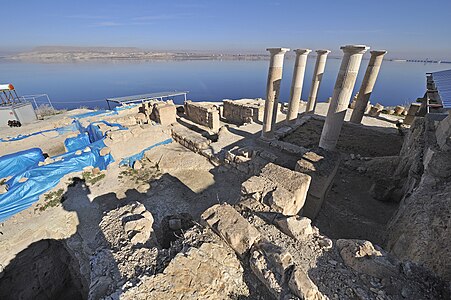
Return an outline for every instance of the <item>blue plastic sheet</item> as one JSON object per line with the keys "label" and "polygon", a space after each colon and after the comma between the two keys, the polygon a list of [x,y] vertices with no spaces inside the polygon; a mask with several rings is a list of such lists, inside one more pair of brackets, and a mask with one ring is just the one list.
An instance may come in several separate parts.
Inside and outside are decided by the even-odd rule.
{"label": "blue plastic sheet", "polygon": [[34,148],[10,154],[0,157],[0,179],[17,174],[23,172],[31,167],[37,166],[40,161],[44,161],[44,158],[42,150],[38,148]]}
{"label": "blue plastic sheet", "polygon": [[0,142],[5,142],[22,140],[29,137],[46,133],[46,132],[50,132],[55,131],[60,135],[61,135],[68,132],[77,131],[77,126],[76,128],[75,124],[70,124],[70,125],[62,127],[51,129],[36,132],[28,134],[23,135],[21,134],[15,137],[1,138],[0,137]]}
{"label": "blue plastic sheet", "polygon": [[[50,164],[27,169],[17,174],[6,183],[9,187],[8,192],[0,196],[0,222],[25,209],[35,202],[39,200],[39,196],[55,187],[61,179],[67,174],[74,172],[82,171],[84,167],[91,166],[98,167],[105,170],[109,163],[114,162],[112,155],[101,156],[100,151],[105,145],[102,139],[89,145],[92,151],[86,152],[82,152],[79,156],[73,152],[64,154],[61,160]],[[18,182],[22,177],[29,178],[24,182]]]}
{"label": "blue plastic sheet", "polygon": [[118,113],[116,111],[104,110],[97,110],[95,111],[90,112],[74,115],[70,117],[74,119],[80,119],[95,116],[104,114],[106,116],[116,114]]}
{"label": "blue plastic sheet", "polygon": [[137,160],[141,160],[143,157],[145,152],[155,147],[163,145],[169,144],[173,141],[170,137],[169,139],[163,141],[155,144],[151,146],[146,148],[140,152],[134,155],[127,157],[122,160],[121,159],[120,165],[128,165],[129,167],[133,167],[134,164]]}
{"label": "blue plastic sheet", "polygon": [[86,133],[80,133],[75,137],[67,138],[64,142],[67,152],[75,151],[81,149],[82,149],[89,145],[90,143],[89,135]]}
{"label": "blue plastic sheet", "polygon": [[[96,124],[101,123],[113,127],[118,127],[119,130],[125,130],[128,128],[116,123],[110,123],[104,120],[90,124],[89,126],[85,127],[76,119],[69,127],[62,128],[61,130],[79,131],[81,133],[76,137],[66,139],[65,144],[68,152],[52,158],[56,161],[48,165],[38,166],[39,161],[43,161],[44,157],[41,150],[37,148],[31,149],[0,157],[0,177],[14,176],[5,183],[8,185],[8,191],[4,194],[0,195],[0,222],[29,207],[35,202],[39,200],[39,196],[55,187],[61,179],[67,174],[74,172],[82,171],[84,167],[91,166],[106,169],[108,165],[115,161],[110,153],[101,157],[100,150],[105,147],[104,140],[104,136]],[[126,165],[133,166],[136,160],[142,159],[144,152],[158,146],[171,143],[173,139],[169,139],[155,144],[134,155],[127,158],[121,161],[121,165]],[[76,150],[88,147],[92,150],[77,155],[75,154]],[[21,178],[27,178],[26,182],[19,182]]]}
{"label": "blue plastic sheet", "polygon": [[126,130],[127,128],[118,123],[111,123],[103,120],[96,122],[92,123],[85,128],[82,125],[78,120],[75,120],[74,123],[75,125],[81,133],[87,133],[91,142],[95,142],[105,137],[104,136],[97,124],[102,123],[108,126],[113,127],[118,127],[119,130]]}

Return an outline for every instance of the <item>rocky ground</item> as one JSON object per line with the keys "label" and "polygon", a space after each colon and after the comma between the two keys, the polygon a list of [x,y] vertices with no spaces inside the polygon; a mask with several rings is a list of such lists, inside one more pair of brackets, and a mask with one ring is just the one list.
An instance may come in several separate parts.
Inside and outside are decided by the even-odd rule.
{"label": "rocky ground", "polygon": [[[345,125],[339,144],[341,162],[331,188],[317,217],[313,222],[299,213],[308,190],[301,188],[310,183],[309,176],[294,171],[297,160],[318,141],[323,121],[321,117],[309,118],[282,139],[294,146],[283,144],[268,145],[257,140],[260,124],[223,127],[217,135],[205,134],[205,129],[200,127],[193,134],[190,122],[181,115],[177,126],[152,128],[140,125],[125,136],[110,135],[109,147],[116,156],[128,155],[132,139],[135,147],[145,147],[145,140],[172,137],[177,141],[149,150],[134,168],[113,164],[105,171],[88,170],[68,176],[54,189],[56,206],[45,206],[49,199],[42,197],[35,205],[0,224],[0,298],[83,299],[423,299],[446,299],[450,297],[449,286],[431,271],[440,272],[435,263],[428,269],[421,263],[427,256],[419,246],[413,254],[400,253],[400,258],[382,249],[405,232],[397,232],[396,228],[413,226],[398,208],[399,202],[375,200],[379,194],[374,186],[378,179],[396,172],[403,139],[393,122],[365,117],[363,126]],[[440,252],[449,246],[444,219],[435,219],[445,233],[443,246],[434,246],[435,253],[442,253],[442,263],[448,263],[446,252]],[[409,200],[415,209],[407,211],[409,216],[417,214],[422,200]],[[394,215],[398,216],[393,230],[387,230],[387,225]],[[133,122],[126,115],[110,119],[120,122]],[[441,189],[431,200],[439,201],[441,195],[450,195]],[[328,106],[319,105],[318,115],[323,115]],[[410,232],[418,232],[414,226]]]}

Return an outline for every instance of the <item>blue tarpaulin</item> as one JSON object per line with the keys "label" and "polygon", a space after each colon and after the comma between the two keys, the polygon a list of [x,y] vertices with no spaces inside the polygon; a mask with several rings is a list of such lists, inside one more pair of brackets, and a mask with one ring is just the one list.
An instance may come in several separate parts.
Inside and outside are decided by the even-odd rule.
{"label": "blue tarpaulin", "polygon": [[[38,200],[40,195],[55,187],[63,176],[73,172],[82,171],[84,167],[90,166],[97,167],[103,170],[114,160],[110,153],[105,156],[100,156],[100,151],[105,145],[103,141],[104,137],[98,126],[91,124],[85,128],[81,124],[78,120],[74,120],[73,124],[74,128],[78,129],[80,133],[77,137],[66,139],[65,144],[68,149],[68,152],[52,158],[56,161],[48,165],[38,166],[38,162],[45,160],[41,150],[36,148],[15,153],[0,157],[0,174],[7,174],[0,177],[13,176],[10,180],[7,181],[8,191],[4,194],[0,195],[0,222],[25,209]],[[111,123],[104,121],[100,121],[109,126],[118,127],[122,130],[126,128],[119,124]],[[79,155],[74,154],[76,151],[89,146],[90,150],[86,152],[82,151]],[[22,178],[27,178],[26,182],[18,182]]]}
{"label": "blue tarpaulin", "polygon": [[40,131],[28,134],[23,135],[21,134],[15,137],[1,138],[0,137],[0,142],[5,142],[16,141],[24,139],[32,136],[44,134],[48,132],[56,131],[59,135],[61,135],[68,132],[77,131],[77,127],[73,123],[67,126],[56,128]]}
{"label": "blue tarpaulin", "polygon": [[90,136],[86,133],[80,133],[75,137],[67,138],[64,142],[67,152],[75,151],[81,149],[85,148],[87,146],[91,143],[89,137]]}
{"label": "blue tarpaulin", "polygon": [[[0,222],[29,207],[35,202],[39,200],[40,195],[54,188],[63,177],[67,174],[81,171],[88,166],[98,167],[103,170],[114,160],[111,154],[100,156],[100,150],[105,147],[104,140],[104,136],[100,129],[96,124],[102,123],[111,127],[118,127],[119,130],[125,130],[128,128],[116,123],[110,123],[104,120],[92,123],[85,128],[76,118],[71,125],[51,130],[62,131],[68,130],[81,132],[75,137],[66,139],[65,144],[68,152],[53,158],[54,162],[46,165],[38,166],[39,161],[43,161],[44,159],[41,149],[35,148],[7,155],[0,157],[0,178],[10,176],[14,176],[6,182],[9,190],[5,193],[0,195]],[[158,146],[171,143],[173,139],[168,139],[148,147],[142,151],[121,161],[121,165],[127,165],[132,166],[136,160],[142,159],[144,152]],[[83,151],[77,155],[76,151],[87,147],[91,148],[90,151]],[[20,182],[22,178],[26,178],[26,181]],[[40,132],[31,135],[40,134],[47,131]]]}
{"label": "blue tarpaulin", "polygon": [[[57,185],[64,175],[74,172],[82,171],[84,167],[91,166],[98,167],[105,170],[109,163],[114,162],[112,155],[101,156],[100,151],[105,145],[102,139],[89,145],[91,151],[87,152],[83,152],[79,155],[74,154],[76,152],[66,153],[62,159],[53,163],[28,169],[22,172],[18,173],[12,178],[6,182],[9,188],[7,193],[0,195],[0,222],[17,213],[25,209],[38,200],[40,195],[48,191]],[[26,182],[19,182],[21,178],[27,178]]]}
{"label": "blue tarpaulin", "polygon": [[8,177],[23,172],[31,167],[34,167],[38,165],[39,161],[44,161],[44,158],[42,150],[38,148],[34,148],[10,154],[0,157],[0,179]]}
{"label": "blue tarpaulin", "polygon": [[140,160],[143,158],[145,152],[155,147],[162,145],[170,144],[172,141],[172,139],[170,138],[168,139],[163,141],[155,144],[151,146],[146,148],[140,152],[131,156],[125,158],[121,160],[120,165],[128,165],[129,167],[133,167],[133,163],[134,165],[135,161]]}
{"label": "blue tarpaulin", "polygon": [[127,128],[118,123],[111,123],[103,120],[89,124],[86,128],[82,126],[82,124],[77,120],[75,120],[74,123],[75,125],[81,133],[87,133],[91,142],[94,142],[104,138],[104,134],[101,131],[97,124],[102,123],[110,127],[118,127],[119,130],[126,130]]}
{"label": "blue tarpaulin", "polygon": [[71,116],[71,118],[76,119],[80,119],[95,116],[105,114],[106,116],[109,115],[116,114],[118,113],[114,111],[104,110],[95,110],[97,111],[93,111],[84,113]]}

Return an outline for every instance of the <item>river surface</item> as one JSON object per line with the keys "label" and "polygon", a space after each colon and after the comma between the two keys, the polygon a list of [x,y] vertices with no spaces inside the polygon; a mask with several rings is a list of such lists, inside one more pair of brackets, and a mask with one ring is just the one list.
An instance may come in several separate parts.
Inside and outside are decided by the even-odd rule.
{"label": "river surface", "polygon": [[[0,60],[0,83],[13,83],[19,95],[47,93],[56,108],[76,108],[81,107],[106,108],[105,98],[174,90],[189,91],[188,98],[195,101],[220,101],[224,99],[232,99],[265,97],[266,82],[268,69],[268,61],[223,61],[215,60],[193,61],[119,61],[63,63],[32,63]],[[372,103],[378,102],[386,106],[401,104],[414,101],[425,93],[425,72],[432,72],[451,68],[450,64],[430,64],[384,61],[371,98]],[[332,93],[341,60],[329,58],[319,93],[318,101],[325,101]],[[289,96],[294,60],[286,60],[281,87],[281,102],[287,102]],[[315,58],[310,56],[307,66],[302,94],[302,99],[308,99]],[[363,60],[355,88],[354,95],[358,90],[369,60]],[[179,98],[174,102],[182,103],[184,98]]]}

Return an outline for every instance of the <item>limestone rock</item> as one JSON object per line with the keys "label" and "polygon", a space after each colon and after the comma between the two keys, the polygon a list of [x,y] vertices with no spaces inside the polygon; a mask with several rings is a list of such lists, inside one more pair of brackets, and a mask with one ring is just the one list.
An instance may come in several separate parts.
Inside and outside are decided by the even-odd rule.
{"label": "limestone rock", "polygon": [[278,212],[287,215],[293,215],[297,214],[304,204],[305,198],[310,182],[310,176],[292,171],[288,169],[270,163],[263,167],[259,176],[253,176],[243,183],[241,189],[241,193],[244,200],[252,198],[270,207],[273,212]]}
{"label": "limestone rock", "polygon": [[310,151],[305,153],[300,160],[296,163],[295,170],[311,176],[311,181],[308,190],[308,192],[303,211],[303,215],[304,215],[313,220],[317,215],[331,187],[339,166],[340,161],[340,157],[339,153],[333,151],[329,151],[319,148],[315,148]]}
{"label": "limestone rock", "polygon": [[101,149],[99,153],[100,153],[101,156],[105,156],[108,155],[111,151],[112,150],[108,147],[105,147]]}
{"label": "limestone rock", "polygon": [[284,249],[274,244],[265,241],[261,241],[253,247],[249,262],[252,271],[277,299],[279,299],[283,291],[284,285],[287,280],[286,276],[286,272],[293,264],[293,256]]}
{"label": "limestone rock", "polygon": [[286,215],[296,215],[304,205],[311,179],[312,178],[308,175],[292,171],[286,168],[276,165],[272,163],[268,163],[261,171],[260,176],[264,177],[274,182],[277,186],[276,190],[272,193],[272,197],[268,201],[281,209],[275,210]]}
{"label": "limestone rock", "polygon": [[247,99],[231,100],[227,99],[223,101],[223,117],[229,122],[234,123],[240,125],[242,124],[263,121],[264,109],[264,100],[260,99]]}
{"label": "limestone rock", "polygon": [[45,165],[53,163],[54,161],[52,158],[48,157],[46,158],[45,159],[43,164]]}
{"label": "limestone rock", "polygon": [[99,232],[99,238],[104,239],[107,241],[112,249],[120,249],[124,247],[124,242],[129,243],[132,245],[154,245],[156,244],[152,226],[154,221],[152,214],[148,211],[146,209],[143,204],[137,202],[133,202],[110,212],[103,217],[100,224],[101,232]]}
{"label": "limestone rock", "polygon": [[234,253],[225,246],[213,243],[204,243],[198,249],[192,247],[185,253],[178,254],[169,264],[163,272],[152,276],[144,276],[139,285],[122,293],[119,298],[126,300],[145,299],[181,299],[181,297],[188,299],[232,299],[234,296],[246,298],[250,294],[243,279],[243,270],[239,261],[236,257]]}
{"label": "limestone rock", "polygon": [[394,112],[396,115],[400,115],[404,112],[405,108],[403,106],[399,106],[399,105],[395,107]]}
{"label": "limestone rock", "polygon": [[360,273],[362,273],[379,278],[385,278],[398,276],[400,262],[386,252],[381,248],[368,241],[362,240],[353,240],[339,239],[336,243],[345,264]]}
{"label": "limestone rock", "polygon": [[25,177],[21,177],[18,181],[19,183],[23,183],[27,181],[29,179]]}
{"label": "limestone rock", "polygon": [[142,163],[138,160],[134,162],[133,167],[134,170],[138,170],[142,169]]}
{"label": "limestone rock", "polygon": [[8,186],[5,184],[1,184],[0,187],[0,195],[3,194],[5,194],[8,190]]}
{"label": "limestone rock", "polygon": [[154,105],[152,117],[153,120],[161,124],[162,125],[168,125],[172,124],[176,122],[176,106],[170,103],[166,103],[162,102],[163,103],[158,103]]}
{"label": "limestone rock", "polygon": [[91,171],[93,175],[97,175],[101,172],[100,168],[96,167],[94,169],[93,167]]}
{"label": "limestone rock", "polygon": [[313,283],[309,277],[300,267],[296,266],[293,272],[289,281],[289,287],[292,293],[301,299],[310,300],[319,300],[326,299],[318,289],[316,285]]}
{"label": "limestone rock", "polygon": [[153,231],[152,226],[153,222],[153,218],[150,212],[146,211],[141,213],[128,216],[122,218],[123,226],[124,229],[131,239],[132,244],[136,245],[137,244],[145,244],[150,237],[150,236]]}
{"label": "limestone rock", "polygon": [[312,234],[313,230],[311,224],[311,220],[305,217],[295,216],[286,217],[284,216],[280,216],[275,218],[274,222],[277,227],[284,233],[289,236],[298,240],[302,240],[308,235]]}
{"label": "limestone rock", "polygon": [[260,239],[260,234],[256,228],[254,227],[231,206],[227,204],[219,205],[219,204],[211,207],[204,212],[201,217],[204,222],[225,241],[239,255],[243,257],[255,242]]}
{"label": "limestone rock", "polygon": [[188,119],[196,123],[207,127],[214,131],[218,131],[220,124],[220,118],[219,114],[218,103],[204,102],[194,102],[187,100],[184,104],[185,109],[185,113]]}
{"label": "limestone rock", "polygon": [[278,141],[272,141],[270,144],[270,146],[278,149],[287,153],[291,154],[302,155],[309,151],[306,148],[289,143],[277,140]]}
{"label": "limestone rock", "polygon": [[269,179],[264,177],[258,176],[253,176],[241,184],[241,194],[244,196],[253,196],[253,198],[258,199],[265,198],[266,194],[276,189],[276,184]]}

